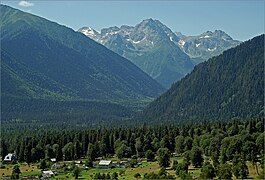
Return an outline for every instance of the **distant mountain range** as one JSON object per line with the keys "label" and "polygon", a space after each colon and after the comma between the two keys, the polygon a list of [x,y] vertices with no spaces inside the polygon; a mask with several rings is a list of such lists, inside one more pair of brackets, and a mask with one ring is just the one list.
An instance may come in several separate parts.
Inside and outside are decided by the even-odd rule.
{"label": "distant mountain range", "polygon": [[264,117],[264,34],[243,43],[236,47],[223,52],[222,54],[198,65],[195,68],[191,73],[173,85],[169,90],[154,101],[144,110],[140,117],[140,119],[150,123],[153,122],[161,122],[165,123],[165,121],[178,122],[184,122],[191,121],[193,122],[209,120],[228,120],[234,118]]}
{"label": "distant mountain range", "polygon": [[[37,16],[14,9],[1,4],[0,9],[1,20],[0,24],[1,30],[1,99],[2,113],[2,119],[7,118],[19,118],[35,111],[44,115],[60,113],[70,114],[74,114],[82,111],[84,117],[93,116],[93,111],[102,110],[97,116],[108,112],[108,109],[117,111],[112,113],[121,115],[124,108],[112,103],[125,104],[131,102],[141,102],[156,97],[165,90],[163,87],[131,62],[92,40],[84,35],[66,27]],[[106,103],[104,105],[100,104],[100,102]]]}
{"label": "distant mountain range", "polygon": [[225,50],[237,45],[241,42],[234,40],[224,32],[219,30],[212,32],[209,31],[198,36],[186,36],[179,33],[175,33],[169,28],[157,20],[147,19],[134,26],[123,25],[120,28],[116,26],[102,29],[100,33],[89,27],[84,27],[78,30],[80,32],[100,43],[122,56],[130,60],[165,87],[169,88],[173,82],[179,80],[192,70],[195,65],[221,53]]}
{"label": "distant mountain range", "polygon": [[214,32],[208,31],[197,36],[188,36],[182,35],[180,32],[176,33],[179,38],[178,42],[176,42],[183,51],[193,60],[195,64],[197,64],[206,60],[214,56],[216,56],[222,53],[223,51],[236,46],[241,43],[239,42],[241,41],[234,40],[227,34],[224,32],[220,30],[215,30]]}

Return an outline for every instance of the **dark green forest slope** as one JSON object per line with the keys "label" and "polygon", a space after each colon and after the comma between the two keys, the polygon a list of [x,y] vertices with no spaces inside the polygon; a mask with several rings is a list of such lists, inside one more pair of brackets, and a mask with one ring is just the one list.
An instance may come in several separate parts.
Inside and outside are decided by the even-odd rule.
{"label": "dark green forest slope", "polygon": [[226,51],[220,55],[196,66],[192,72],[180,81],[172,85],[171,89],[154,101],[145,109],[141,115],[141,119],[150,120],[156,120],[171,121],[178,122],[190,120],[196,121],[205,120],[219,120],[235,118],[242,118],[259,116],[263,116],[264,102],[264,35],[260,35],[233,48]]}
{"label": "dark green forest slope", "polygon": [[[140,101],[156,97],[164,90],[158,83],[128,60],[111,51],[82,34],[74,31],[69,28],[47,20],[12,8],[7,6],[1,5],[0,9],[1,17],[1,83],[1,95],[2,119],[20,118],[19,114],[32,114],[33,111],[55,113],[60,116],[61,111],[66,113],[70,110],[79,109],[78,106],[70,106],[67,104],[77,104],[80,100],[80,105],[89,112],[91,108],[97,109],[99,103],[93,103],[90,101],[117,102],[121,102]],[[118,106],[113,104],[114,109],[121,110],[125,108],[114,108]],[[61,104],[56,107],[53,104]],[[38,104],[44,102],[45,105]]]}

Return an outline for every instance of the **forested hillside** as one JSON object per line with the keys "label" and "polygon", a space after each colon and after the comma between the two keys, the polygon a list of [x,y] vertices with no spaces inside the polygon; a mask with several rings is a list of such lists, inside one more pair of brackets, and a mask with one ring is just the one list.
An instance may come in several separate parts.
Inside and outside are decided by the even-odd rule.
{"label": "forested hillside", "polygon": [[[22,118],[21,114],[30,119],[35,112],[42,112],[41,116],[54,113],[57,117],[62,113],[72,115],[68,113],[73,110],[75,115],[79,111],[83,111],[81,117],[83,117],[84,107],[88,109],[86,116],[89,116],[91,109],[99,109],[98,102],[109,103],[116,103],[128,105],[132,101],[137,107],[137,102],[147,101],[157,96],[164,90],[162,86],[128,60],[111,51],[82,34],[74,31],[71,29],[40,17],[23,12],[1,4],[0,10],[1,16],[1,83],[1,93],[2,119]],[[59,104],[55,108],[52,104]],[[39,118],[38,113],[36,113],[36,118]],[[91,103],[91,101],[97,101],[97,103]],[[115,110],[117,105],[113,105]],[[82,106],[81,110],[78,105]],[[76,104],[75,108],[72,104]],[[115,111],[114,115],[118,115]]]}
{"label": "forested hillside", "polygon": [[233,118],[243,118],[260,116],[264,116],[264,35],[260,35],[233,48],[226,51],[220,55],[196,66],[192,72],[180,81],[174,84],[168,91],[153,102],[146,108],[140,116],[141,120],[156,122],[163,122],[167,121],[176,122],[184,122],[189,120],[193,121],[214,120],[227,120]]}

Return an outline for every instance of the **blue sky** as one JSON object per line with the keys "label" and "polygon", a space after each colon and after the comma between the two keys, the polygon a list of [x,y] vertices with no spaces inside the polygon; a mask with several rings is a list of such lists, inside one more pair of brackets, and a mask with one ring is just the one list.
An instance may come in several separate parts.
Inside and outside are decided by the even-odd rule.
{"label": "blue sky", "polygon": [[178,31],[188,35],[198,35],[208,30],[213,31],[216,29],[220,29],[225,31],[235,39],[242,40],[246,40],[251,38],[264,32],[264,0],[256,1],[172,1],[91,1],[31,1],[23,2],[14,0],[12,1],[2,1],[2,3],[46,18],[72,28],[76,30],[84,26],[89,26],[97,30],[99,30],[105,27],[127,25],[135,25],[145,19],[150,18],[157,19],[169,27],[173,31]]}

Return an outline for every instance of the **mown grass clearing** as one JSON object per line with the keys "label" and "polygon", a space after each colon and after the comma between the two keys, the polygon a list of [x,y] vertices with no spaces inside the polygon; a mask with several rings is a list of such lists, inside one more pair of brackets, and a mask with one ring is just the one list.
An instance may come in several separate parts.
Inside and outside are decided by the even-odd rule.
{"label": "mown grass clearing", "polygon": [[[30,165],[24,164],[19,164],[21,173],[20,176],[26,177],[27,176],[38,176],[40,173],[41,175],[41,171],[42,170],[38,169],[37,165],[34,164]],[[11,176],[12,172],[13,166],[12,164],[7,164],[4,169],[0,169],[0,177],[7,176]]]}
{"label": "mown grass clearing", "polygon": [[[146,173],[154,172],[158,172],[160,168],[157,162],[149,162],[143,161],[141,166],[134,168],[118,168],[106,169],[92,168],[88,170],[83,170],[79,178],[82,179],[92,179],[93,176],[97,173],[105,173],[105,174],[109,173],[110,175],[115,172],[117,172],[119,175],[119,179],[129,180],[134,179],[134,174],[139,173],[140,173],[142,177]],[[73,179],[72,173],[59,173],[58,175],[53,178],[54,179]],[[119,173],[123,172],[124,171],[123,175]]]}
{"label": "mown grass clearing", "polygon": [[[118,179],[127,180],[135,179],[134,176],[136,173],[140,173],[142,178],[143,177],[145,173],[155,172],[156,173],[160,170],[160,166],[159,166],[158,162],[152,162],[142,161],[140,166],[135,168],[116,168],[108,169],[92,168],[87,170],[83,170],[80,174],[79,179],[92,179],[96,173],[105,173],[105,174],[109,173],[110,175],[116,171],[119,175]],[[37,176],[41,174],[41,170],[37,168],[37,164],[31,164],[30,166],[26,164],[20,164],[20,169],[22,173],[21,173],[20,177],[22,177]],[[59,169],[56,176],[51,179],[74,179],[72,172],[63,172],[63,169]],[[258,179],[258,175],[255,167],[252,163],[248,162],[247,161],[247,165],[249,170],[249,178],[252,179]],[[0,179],[4,176],[11,176],[12,172],[13,165],[9,164],[7,164],[4,169],[0,169]],[[188,172],[194,177],[192,178],[199,178],[201,172],[201,168],[195,168],[191,165],[190,164]],[[167,172],[172,175],[173,175],[177,178],[175,179],[181,179],[175,175],[175,171],[170,168],[167,168]],[[183,157],[173,157],[172,156],[171,161],[176,160],[180,163],[183,161]],[[261,174],[262,170],[260,166],[258,166],[258,169]],[[71,162],[66,162],[64,163],[68,164]],[[63,161],[59,163],[63,164]],[[233,179],[237,179],[234,176]],[[120,173],[123,172],[123,174]]]}

